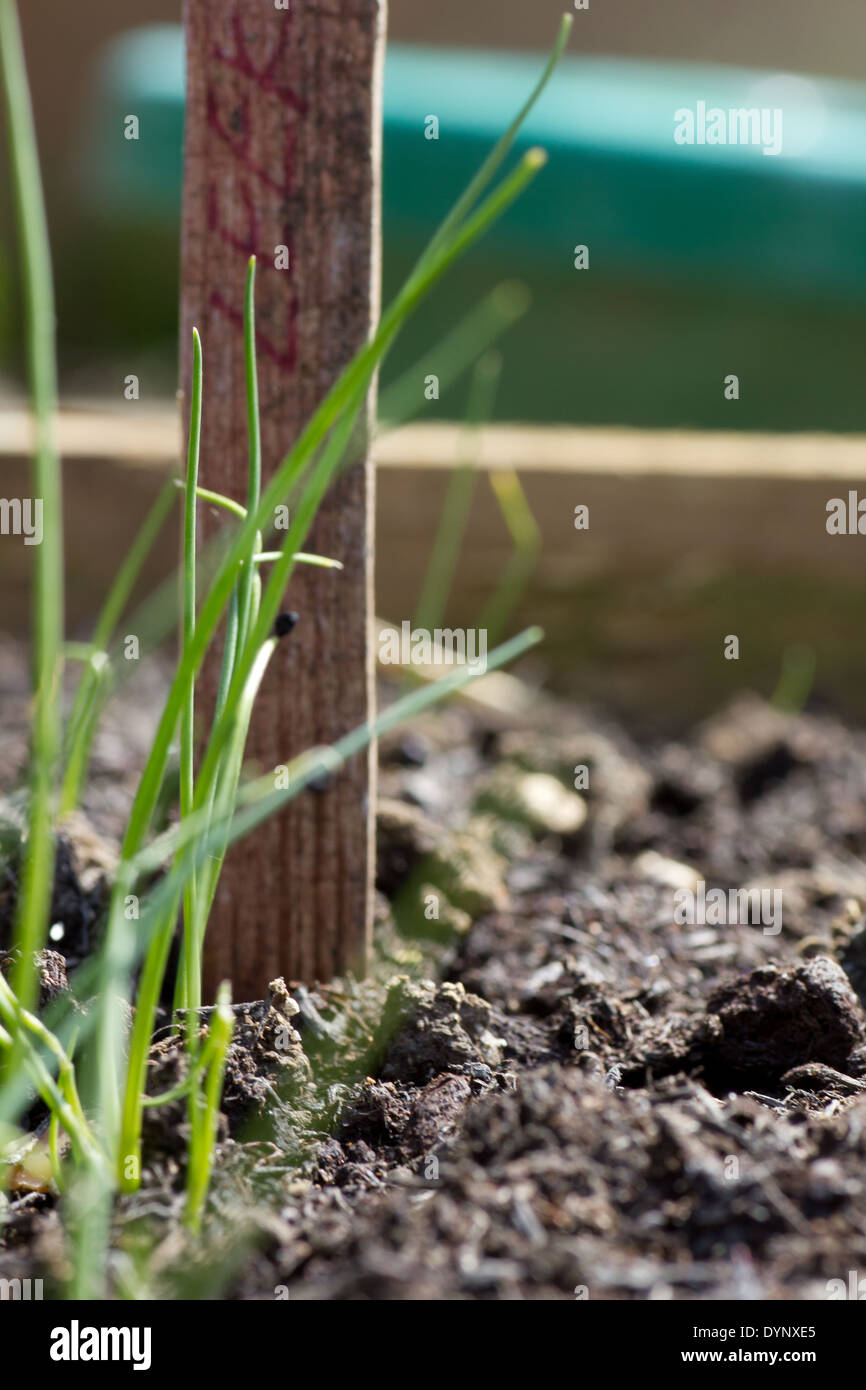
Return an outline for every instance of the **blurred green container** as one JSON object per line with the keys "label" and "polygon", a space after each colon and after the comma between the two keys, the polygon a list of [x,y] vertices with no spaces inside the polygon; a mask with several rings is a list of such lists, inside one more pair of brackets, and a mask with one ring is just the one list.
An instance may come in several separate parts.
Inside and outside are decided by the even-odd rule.
{"label": "blurred green container", "polygon": [[[524,280],[532,292],[531,312],[503,341],[505,369],[496,412],[503,418],[603,423],[781,429],[859,429],[864,425],[860,401],[866,354],[866,87],[739,69],[570,58],[565,59],[519,137],[518,150],[541,143],[551,159],[526,195],[447,280],[392,354],[385,380],[407,366],[461,318],[486,289],[504,278]],[[390,45],[386,63],[383,202],[385,294],[393,293],[435,225],[519,108],[537,78],[542,58]],[[175,239],[180,197],[183,106],[183,35],[171,25],[130,32],[106,51],[84,154],[84,191],[94,228],[108,229],[113,247],[149,247],[147,298],[174,307],[176,262],[152,250]],[[765,108],[782,111],[782,153],[772,157],[753,145],[679,145],[674,141],[675,112],[708,108]],[[454,388],[429,407],[441,416],[461,416],[466,388]],[[740,401],[725,401],[722,381],[731,372],[740,378]],[[139,115],[141,140],[122,139],[123,116]],[[574,269],[577,245],[589,247],[589,269]],[[438,139],[426,138],[433,115],[438,119]]]}

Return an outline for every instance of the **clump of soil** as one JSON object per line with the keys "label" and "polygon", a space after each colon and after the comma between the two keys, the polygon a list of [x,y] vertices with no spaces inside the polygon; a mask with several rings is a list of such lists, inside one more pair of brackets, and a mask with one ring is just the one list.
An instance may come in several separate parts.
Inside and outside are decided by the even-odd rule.
{"label": "clump of soil", "polygon": [[[54,884],[50,909],[51,941],[70,969],[75,968],[98,948],[100,917],[107,903],[107,878],[116,865],[116,855],[108,844],[94,832],[83,816],[68,817],[56,839]],[[11,943],[23,854],[21,813],[12,803],[0,801],[0,951]]]}
{"label": "clump of soil", "polygon": [[729,1071],[746,1081],[760,1082],[807,1063],[820,1062],[859,1073],[866,1059],[857,1053],[864,1040],[864,1016],[858,1000],[841,967],[829,958],[820,956],[799,965],[783,967],[767,965],[746,976],[719,986],[709,997],[707,1009],[718,1018],[720,1028],[708,1050],[707,1064],[717,1066],[725,1077]]}
{"label": "clump of soil", "polygon": [[[223,1137],[243,1127],[249,1140],[257,1131],[271,1138],[287,1134],[283,1114],[296,1104],[311,1080],[311,1067],[292,1022],[301,1011],[281,978],[270,983],[268,1000],[234,1006],[234,1031],[227,1054],[221,1111]],[[185,1099],[179,1099],[163,1107],[146,1109],[142,1141],[148,1160],[153,1162],[166,1155],[181,1156],[188,1141]],[[167,1025],[152,1048],[149,1058],[146,1091],[152,1097],[175,1089],[185,1079],[187,1067],[185,1034]],[[201,1010],[200,1039],[205,1040],[210,1009]],[[178,1022],[185,1026],[186,1015],[181,1011]]]}
{"label": "clump of soil", "polygon": [[[609,723],[562,705],[540,705],[536,725],[505,729],[451,708],[383,746],[376,965],[369,979],[308,987],[275,980],[266,1001],[239,1007],[227,1075],[219,1155],[201,1248],[190,1244],[179,1225],[184,1155],[184,1104],[148,1111],[143,1191],[117,1204],[118,1266],[148,1235],[150,1296],[321,1299],[823,1298],[831,1280],[866,1266],[866,1015],[866,737],[827,718],[784,716],[751,699],[739,702],[683,739],[640,748]],[[0,1275],[24,1268],[58,1280],[65,1259],[51,1193],[8,1195],[0,1240]],[[675,896],[700,884],[725,891],[756,887],[782,893],[781,930],[760,921],[682,924]],[[176,1085],[186,1065],[179,1040],[169,1030],[156,1037],[147,1084],[153,1094]]]}

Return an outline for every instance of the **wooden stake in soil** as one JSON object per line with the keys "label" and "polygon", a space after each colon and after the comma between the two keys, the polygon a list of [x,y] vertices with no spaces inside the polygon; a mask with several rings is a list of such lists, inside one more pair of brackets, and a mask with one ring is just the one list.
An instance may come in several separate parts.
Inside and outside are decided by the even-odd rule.
{"label": "wooden stake in soil", "polygon": [[[200,330],[206,358],[200,484],[243,500],[246,494],[247,444],[242,322],[243,284],[248,257],[257,255],[257,345],[265,483],[333,382],[365,339],[378,312],[378,221],[384,0],[352,0],[325,7],[299,0],[279,9],[273,0],[185,0],[187,90],[182,252],[182,381],[189,395],[192,326]],[[212,998],[219,979],[231,978],[235,999],[261,998],[271,977],[325,980],[345,968],[363,968],[371,921],[373,758],[355,760],[328,790],[307,794],[228,853],[208,932],[205,965],[205,999]],[[274,768],[313,744],[329,743],[372,715],[372,557],[373,481],[369,462],[341,474],[325,501],[305,548],[341,559],[342,572],[297,566],[285,604],[301,615],[296,629],[279,646],[258,700],[247,752],[263,768]],[[220,666],[218,654],[202,670],[200,710],[212,708]],[[202,532],[219,523],[202,507]]]}

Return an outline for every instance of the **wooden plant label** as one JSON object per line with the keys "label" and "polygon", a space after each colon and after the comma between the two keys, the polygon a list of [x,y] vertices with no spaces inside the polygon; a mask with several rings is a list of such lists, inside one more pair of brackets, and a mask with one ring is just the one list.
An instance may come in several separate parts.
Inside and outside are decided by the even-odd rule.
{"label": "wooden plant label", "polygon": [[[182,379],[188,400],[193,325],[202,333],[205,365],[200,485],[245,500],[247,456],[242,320],[244,276],[249,255],[257,256],[257,348],[262,425],[263,478],[266,483],[339,373],[364,341],[378,312],[378,236],[384,0],[344,0],[322,6],[306,0],[185,0],[187,88],[182,244]],[[363,968],[371,922],[374,755],[344,768],[329,789],[307,793],[233,849],[227,858],[207,937],[205,999],[223,977],[232,979],[235,999],[259,999],[271,978],[326,980],[344,968]],[[373,715],[372,596],[373,478],[369,460],[339,475],[304,547],[342,560],[342,572],[297,566],[285,602],[300,615],[295,632],[281,641],[260,694],[247,754],[262,770],[276,767],[312,745],[329,743]],[[214,652],[202,672],[202,718],[215,698],[220,653]],[[203,506],[199,526],[204,536],[225,521]]]}

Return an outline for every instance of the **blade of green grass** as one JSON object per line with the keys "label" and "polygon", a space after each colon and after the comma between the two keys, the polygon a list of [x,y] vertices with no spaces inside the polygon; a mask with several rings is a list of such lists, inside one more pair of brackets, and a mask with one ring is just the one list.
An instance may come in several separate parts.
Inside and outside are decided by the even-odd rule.
{"label": "blade of green grass", "polygon": [[[198,486],[195,491],[198,499],[224,508],[243,521],[247,515],[247,509],[224,495]],[[297,551],[294,556],[295,562],[321,567],[339,569],[343,568],[342,562],[328,557]],[[253,556],[253,562],[257,565],[274,561],[280,558],[281,551],[261,551]],[[180,480],[173,480],[174,485],[183,489],[186,485]]]}
{"label": "blade of green grass", "polygon": [[476,363],[471,382],[463,449],[464,459],[451,473],[445,498],[416,612],[414,626],[419,629],[432,632],[440,623],[445,611],[464,537],[477,480],[477,427],[490,416],[500,376],[501,360],[498,354],[490,351]]}
{"label": "blade of green grass", "polygon": [[34,954],[44,944],[53,883],[54,851],[52,816],[61,747],[62,638],[64,601],[61,473],[54,437],[57,398],[54,295],[50,248],[34,123],[18,15],[14,0],[0,0],[0,59],[9,132],[11,162],[26,310],[28,370],[35,430],[35,448],[32,467],[33,492],[43,508],[42,543],[36,547],[33,615],[35,700],[32,727],[29,826],[16,912],[15,941],[21,952],[11,973],[14,992],[22,1007],[29,1010],[37,999],[38,977]]}
{"label": "blade of green grass", "polygon": [[443,244],[449,240],[484,190],[492,181],[511,148],[518,132],[547,85],[562,55],[569,36],[574,17],[566,12],[562,17],[557,37],[549,58],[536,85],[514,119],[433,236],[422,254],[419,265],[424,265],[428,257],[433,257]]}
{"label": "blade of green grass", "polygon": [[[193,366],[184,514],[183,565],[184,574],[181,655],[187,649],[194,635],[196,619],[196,511],[202,415],[203,365],[201,341],[197,330],[193,328]],[[190,681],[181,717],[180,764],[180,817],[189,815],[193,807],[195,791],[195,683]],[[195,926],[197,915],[196,877],[192,876],[185,887],[183,905],[183,963],[180,973],[182,998],[185,1007],[197,1008],[201,1000],[194,992],[193,981],[195,961]]]}
{"label": "blade of green grass", "polygon": [[184,1221],[191,1230],[198,1231],[212,1172],[220,1111],[219,1106],[221,1097],[227,1056],[234,1029],[234,1017],[230,1005],[231,994],[228,983],[224,982],[218,991],[216,1005],[209,1019],[208,1038],[212,1055],[200,1097],[197,1089],[192,1093],[200,1113],[194,1126],[187,1167],[187,1194]]}
{"label": "blade of green grass", "polygon": [[[245,289],[243,320],[249,457],[248,476],[247,515],[256,514],[261,496],[261,437],[259,412],[258,382],[255,343],[255,282],[256,260],[254,255],[249,259]],[[242,650],[252,624],[257,616],[260,587],[254,569],[253,558],[262,548],[261,533],[257,530],[246,553],[239,586],[238,613],[239,632],[238,651]]]}
{"label": "blade of green grass", "polygon": [[[222,494],[198,485],[195,492],[199,500],[218,506],[229,511],[243,521],[247,515],[247,509],[232,499]],[[171,481],[175,487],[184,490],[186,486],[185,481],[181,479],[175,479]]]}
{"label": "blade of green grass", "polygon": [[[261,493],[261,439],[255,339],[255,282],[256,258],[249,258],[245,287],[243,321],[249,456],[246,516],[258,509]],[[195,911],[184,918],[184,952],[178,992],[191,1019],[201,1003],[202,958],[201,953],[205,923],[210,910],[222,861],[222,855],[208,863],[205,884]],[[220,686],[229,700],[236,664],[250,629],[258,614],[261,583],[255,568],[255,559],[261,551],[261,532],[255,531],[245,556],[236,592],[236,629],[226,646]],[[241,750],[233,748],[227,758],[220,756],[217,774],[213,780],[204,779],[203,788],[194,787],[190,778],[189,799],[181,814],[189,815],[195,804],[213,806],[217,797],[232,802],[240,772],[247,729],[251,712],[250,707],[243,729]],[[197,1119],[197,1096],[191,1098],[191,1119],[194,1141]],[[191,1020],[188,1035],[190,1049],[194,1048],[195,1026]],[[187,478],[187,499],[198,483]],[[222,715],[222,700],[218,699],[217,723]],[[243,719],[238,709],[236,727]]]}
{"label": "blade of green grass", "polygon": [[[95,668],[91,665],[84,673],[79,683],[68,723],[66,763],[61,790],[60,807],[61,815],[71,811],[79,804],[89,765],[93,732],[104,702],[105,690],[105,667]],[[95,652],[105,653],[147,557],[174,503],[174,488],[171,480],[161,491],[133,543],[117,575],[94,630],[92,645]]]}
{"label": "blade of green grass", "polygon": [[379,431],[386,431],[417,415],[424,402],[419,402],[419,385],[434,368],[439,381],[440,392],[444,391],[483,355],[501,335],[524,315],[529,307],[530,293],[520,282],[501,282],[464,319],[381,393],[379,404]]}
{"label": "blade of green grass", "polygon": [[497,470],[489,474],[490,485],[496,497],[514,543],[514,550],[503,571],[496,589],[484,609],[479,625],[488,631],[488,642],[495,643],[499,641],[504,627],[525,589],[541,549],[541,535],[518,476],[515,470]]}
{"label": "blade of green grass", "polygon": [[811,645],[803,643],[795,643],[786,647],[782,653],[781,668],[776,688],[770,697],[769,703],[777,709],[789,713],[798,713],[802,711],[808,699],[813,686],[817,662],[815,649]]}

